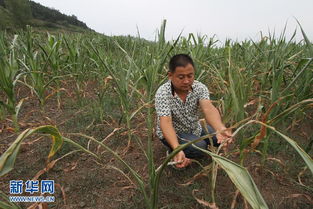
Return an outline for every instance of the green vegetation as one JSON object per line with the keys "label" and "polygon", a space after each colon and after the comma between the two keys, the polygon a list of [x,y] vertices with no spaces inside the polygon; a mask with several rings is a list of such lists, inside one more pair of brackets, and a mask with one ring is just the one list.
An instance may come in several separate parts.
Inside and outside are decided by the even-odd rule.
{"label": "green vegetation", "polygon": [[27,27],[25,25],[29,25],[41,28],[52,29],[62,29],[66,31],[77,31],[81,32],[90,30],[85,23],[79,21],[75,15],[68,16],[59,12],[58,10],[46,7],[38,3],[32,1],[26,0],[0,0],[0,31],[5,29],[10,30],[14,30]]}
{"label": "green vegetation", "polygon": [[[208,200],[201,202],[212,207],[221,204],[215,196],[218,167],[222,168],[252,208],[268,208],[266,201],[247,169],[246,159],[257,152],[262,156],[262,166],[264,166],[271,151],[269,147],[277,141],[279,136],[287,142],[300,157],[295,163],[300,163],[313,173],[313,162],[309,155],[310,145],[304,152],[303,145],[290,138],[285,128],[300,121],[304,121],[310,117],[313,100],[313,84],[312,45],[302,29],[304,41],[285,40],[284,31],[278,39],[270,34],[257,41],[249,40],[235,43],[228,39],[223,46],[216,46],[216,40],[205,37],[195,37],[192,33],[186,38],[181,36],[172,41],[165,41],[165,29],[166,21],[163,21],[156,42],[150,42],[139,38],[125,37],[108,37],[94,33],[74,34],[45,34],[35,33],[29,26],[26,30],[18,31],[15,35],[0,32],[0,95],[1,115],[10,114],[5,122],[8,127],[14,122],[17,128],[19,124],[18,113],[28,102],[37,100],[41,108],[31,110],[43,114],[48,120],[47,103],[63,113],[68,113],[64,107],[66,103],[71,103],[66,107],[78,108],[77,114],[83,114],[81,121],[71,121],[63,126],[67,119],[58,123],[58,129],[48,126],[24,130],[20,133],[16,130],[17,138],[0,158],[0,175],[7,174],[13,167],[23,139],[35,132],[52,133],[54,141],[48,159],[48,163],[52,162],[52,156],[60,149],[63,142],[68,143],[94,157],[99,166],[109,153],[121,164],[113,169],[123,174],[142,195],[144,207],[154,209],[159,207],[159,186],[165,170],[172,157],[189,144],[181,145],[157,165],[153,146],[156,141],[153,131],[155,114],[153,106],[156,89],[166,80],[168,58],[177,53],[188,53],[194,58],[197,72],[197,79],[208,85],[215,103],[223,116],[224,122],[235,130],[236,146],[230,153],[224,153],[222,157],[219,149],[210,148],[207,152],[213,159],[213,165],[201,168],[211,170],[211,177]],[[136,145],[143,154],[147,168],[144,173],[140,173],[134,163],[124,158],[132,144]],[[111,134],[117,133],[118,140],[111,140],[111,144],[106,142],[110,134],[98,133],[99,138],[94,136],[99,126],[114,127],[106,122],[111,120],[115,127]],[[79,133],[71,133],[69,124],[73,124]],[[125,145],[120,152],[114,149],[113,145]],[[284,146],[276,146],[276,152],[284,152]],[[80,143],[70,140],[71,136],[79,137]],[[235,152],[239,153],[240,158],[231,157]],[[312,191],[311,186],[304,186],[307,190]],[[102,149],[107,150],[104,154],[98,151]],[[30,101],[25,101],[27,97],[31,97]],[[87,139],[86,144],[80,139]],[[25,94],[17,94],[22,90]],[[92,115],[94,120],[88,121]]]}
{"label": "green vegetation", "polygon": [[25,0],[4,0],[5,8],[12,14],[13,18],[14,24],[19,27],[22,27],[30,23],[32,16],[31,7],[30,9],[29,1]]}
{"label": "green vegetation", "polygon": [[14,26],[13,16],[12,13],[11,13],[6,9],[4,7],[0,6],[0,29],[11,28],[15,27]]}

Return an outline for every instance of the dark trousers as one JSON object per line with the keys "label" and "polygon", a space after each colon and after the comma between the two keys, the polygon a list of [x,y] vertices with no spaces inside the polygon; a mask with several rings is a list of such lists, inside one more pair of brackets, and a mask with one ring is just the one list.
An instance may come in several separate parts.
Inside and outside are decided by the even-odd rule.
{"label": "dark trousers", "polygon": [[[189,145],[183,150],[187,158],[193,158],[191,159],[203,157],[205,153],[203,152],[191,145]],[[199,138],[198,136],[192,134],[186,133],[177,133],[178,140],[179,144],[184,144],[195,140]],[[210,145],[210,139],[208,138],[195,143],[193,144],[198,147],[203,149],[207,149],[208,145]],[[160,140],[163,144],[167,146],[170,152],[172,151],[172,149],[166,140],[164,138]],[[217,143],[217,139],[215,135],[212,137],[213,145],[217,147],[220,145]],[[210,134],[214,133],[215,132],[213,128],[212,127],[208,125],[208,127],[207,127]],[[202,136],[206,135],[205,131],[203,129],[201,135]]]}

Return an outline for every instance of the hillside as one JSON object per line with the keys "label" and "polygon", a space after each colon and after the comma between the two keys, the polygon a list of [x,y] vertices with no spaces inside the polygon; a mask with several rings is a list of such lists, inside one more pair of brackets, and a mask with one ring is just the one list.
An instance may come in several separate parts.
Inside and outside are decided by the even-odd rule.
{"label": "hillside", "polygon": [[76,15],[71,15],[71,16],[63,14],[55,9],[46,7],[38,3],[32,1],[26,0],[0,0],[0,30],[13,30],[23,28],[27,25],[30,25],[34,27],[46,29],[58,29],[70,31],[76,31],[80,32],[82,31],[91,30],[85,23],[77,19]]}

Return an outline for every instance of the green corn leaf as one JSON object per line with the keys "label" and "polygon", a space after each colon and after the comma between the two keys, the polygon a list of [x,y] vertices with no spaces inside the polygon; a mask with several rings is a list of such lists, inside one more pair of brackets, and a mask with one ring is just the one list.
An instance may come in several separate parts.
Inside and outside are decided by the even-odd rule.
{"label": "green corn leaf", "polygon": [[14,167],[14,165],[15,161],[20,149],[21,144],[25,138],[35,133],[50,134],[52,138],[52,146],[50,151],[48,155],[48,159],[52,157],[61,147],[63,143],[63,139],[61,135],[58,130],[53,126],[47,125],[45,126],[41,126],[37,128],[31,129],[27,129],[20,134],[17,138],[5,152],[1,155],[0,160],[0,176],[2,176],[6,174],[11,171]]}
{"label": "green corn leaf", "polygon": [[0,101],[0,105],[7,109],[9,112],[14,113],[14,107],[11,106],[7,104],[2,101]]}
{"label": "green corn leaf", "polygon": [[273,127],[263,123],[259,121],[252,121],[263,125],[270,129],[279,135],[284,139],[297,151],[313,174],[313,160],[298,144],[292,139],[278,131]]}
{"label": "green corn leaf", "polygon": [[81,150],[95,157],[95,158],[99,159],[99,156],[98,156],[92,152],[85,148],[79,144],[70,139],[63,137],[63,140],[66,142],[75,146]]}
{"label": "green corn leaf", "polygon": [[19,207],[12,205],[10,205],[4,202],[0,201],[0,208],[5,209],[19,209]]}
{"label": "green corn leaf", "polygon": [[298,23],[300,27],[304,40],[306,44],[306,48],[307,47],[309,52],[311,55],[312,57],[313,53],[313,47],[310,41],[301,25],[299,21],[296,19],[296,20]]}
{"label": "green corn leaf", "polygon": [[281,94],[282,94],[288,90],[289,90],[289,89],[300,77],[310,65],[312,63],[313,59],[313,58],[309,58],[307,59],[302,59],[299,63],[297,67],[297,69],[301,68],[302,66],[302,69],[300,71],[290,83],[282,92]]}
{"label": "green corn leaf", "polygon": [[[237,188],[241,193],[243,196],[249,203],[253,209],[264,209],[268,208],[268,207],[257,187],[247,169],[232,161],[228,159],[213,153],[207,150],[201,149],[202,151],[210,155],[215,162],[222,168],[223,168]],[[199,148],[195,146],[195,147],[199,149],[201,148]]]}
{"label": "green corn leaf", "polygon": [[11,203],[9,198],[4,192],[0,191],[0,197],[4,200],[6,201],[0,201],[0,208],[3,209],[20,209],[22,208],[13,202],[12,201]]}
{"label": "green corn leaf", "polygon": [[[126,162],[115,152],[107,146],[101,142],[90,136],[84,135],[86,134],[76,133],[78,134],[73,133],[70,135],[74,135],[86,138],[94,142],[99,145],[103,148],[109,152],[119,161],[127,168],[136,181],[139,188],[143,194],[146,202],[148,201],[148,197],[146,192],[145,191],[145,186],[142,177]],[[81,146],[70,139],[65,137],[64,136],[64,140],[69,143],[75,146],[92,155],[97,157],[98,158],[96,155],[88,150],[85,149]]]}
{"label": "green corn leaf", "polygon": [[284,117],[294,112],[300,108],[306,105],[311,104],[313,103],[313,99],[306,99],[308,100],[304,100],[298,103],[291,106],[275,116],[275,117],[270,120],[267,121],[268,125],[269,124],[275,123],[280,120]]}
{"label": "green corn leaf", "polygon": [[289,143],[299,154],[302,158],[313,174],[313,160],[298,144],[292,139],[278,131],[273,127],[266,124],[262,122],[254,120],[251,120],[239,127],[237,129],[233,134],[234,137],[241,129],[242,129],[246,126],[253,123],[257,123],[270,129],[279,135]]}

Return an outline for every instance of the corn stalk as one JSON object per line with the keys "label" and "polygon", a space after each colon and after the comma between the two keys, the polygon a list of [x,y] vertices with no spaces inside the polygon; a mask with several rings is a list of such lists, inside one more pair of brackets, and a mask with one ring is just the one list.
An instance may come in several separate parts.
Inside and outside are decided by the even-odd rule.
{"label": "corn stalk", "polygon": [[18,119],[17,119],[20,108],[23,102],[23,100],[17,103],[16,99],[15,88],[16,84],[19,79],[23,74],[19,67],[16,56],[16,50],[18,37],[19,36],[15,35],[9,47],[6,46],[4,42],[4,37],[2,34],[0,37],[0,90],[5,93],[6,97],[7,97],[7,101],[0,100],[0,105],[6,108],[7,110],[12,116],[16,132],[19,130]]}

